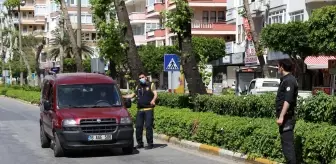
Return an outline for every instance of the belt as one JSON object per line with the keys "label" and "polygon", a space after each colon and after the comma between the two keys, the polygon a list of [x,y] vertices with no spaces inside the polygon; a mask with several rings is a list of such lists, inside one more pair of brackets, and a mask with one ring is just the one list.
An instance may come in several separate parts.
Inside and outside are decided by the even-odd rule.
{"label": "belt", "polygon": [[144,111],[153,110],[155,108],[139,108],[138,111]]}

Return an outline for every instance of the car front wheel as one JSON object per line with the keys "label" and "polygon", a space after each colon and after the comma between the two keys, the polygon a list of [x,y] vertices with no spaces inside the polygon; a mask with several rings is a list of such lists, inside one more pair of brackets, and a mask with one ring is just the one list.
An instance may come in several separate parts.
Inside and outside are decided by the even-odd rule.
{"label": "car front wheel", "polygon": [[40,139],[41,147],[44,148],[50,148],[51,141],[47,136],[44,130],[43,125],[40,125]]}

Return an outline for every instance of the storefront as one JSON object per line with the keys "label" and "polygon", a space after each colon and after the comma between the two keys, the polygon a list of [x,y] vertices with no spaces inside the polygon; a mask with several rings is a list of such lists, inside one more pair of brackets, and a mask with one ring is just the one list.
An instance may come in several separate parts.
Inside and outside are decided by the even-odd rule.
{"label": "storefront", "polygon": [[332,56],[316,56],[318,57],[313,56],[309,56],[308,58],[307,56],[304,62],[307,66],[307,68],[312,74],[312,91],[314,95],[318,90],[323,91],[328,94],[332,94],[333,91],[332,91],[335,85],[335,76],[331,74],[330,73],[328,69],[328,61],[331,60],[335,60],[336,58],[336,57]]}

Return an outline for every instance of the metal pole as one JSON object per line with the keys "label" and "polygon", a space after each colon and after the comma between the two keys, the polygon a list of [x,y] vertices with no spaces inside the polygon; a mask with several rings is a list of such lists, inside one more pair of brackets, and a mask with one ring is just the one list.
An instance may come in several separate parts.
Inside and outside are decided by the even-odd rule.
{"label": "metal pole", "polygon": [[[22,51],[22,31],[21,27],[22,29],[21,24],[21,15],[20,4],[18,7],[18,16],[19,26],[18,24],[19,28],[19,47],[20,63],[21,68],[23,64],[22,61],[23,63],[22,58],[22,53],[21,55]],[[20,84],[22,87],[23,83],[23,79],[24,81],[22,69],[20,72]]]}
{"label": "metal pole", "polygon": [[173,84],[173,71],[171,71],[171,92],[174,93]]}
{"label": "metal pole", "polygon": [[[59,49],[63,52],[60,53],[60,68],[59,72],[62,73],[63,73],[63,64],[64,66],[63,62],[64,48],[62,43],[61,45],[61,49]],[[61,16],[61,29],[60,27],[61,32],[60,30],[61,36],[61,42],[65,41],[64,40],[64,24],[65,22],[63,14]]]}
{"label": "metal pole", "polygon": [[78,49],[80,57],[82,58],[81,47],[82,38],[81,33],[81,0],[77,0],[77,43],[79,50]]}

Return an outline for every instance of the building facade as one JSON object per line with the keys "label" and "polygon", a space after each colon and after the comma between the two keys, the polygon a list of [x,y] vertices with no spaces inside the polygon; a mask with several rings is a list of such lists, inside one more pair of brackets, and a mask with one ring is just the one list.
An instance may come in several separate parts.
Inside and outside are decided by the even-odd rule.
{"label": "building facade", "polygon": [[[329,5],[336,5],[336,0],[322,1],[324,0],[250,0],[250,8],[254,22],[255,28],[257,33],[260,33],[263,27],[267,26],[268,24],[279,23],[287,23],[291,21],[307,21],[314,10],[321,7]],[[232,48],[228,50],[231,54],[246,53],[246,47],[247,41],[245,33],[245,22],[243,17],[239,14],[243,9],[243,0],[228,0],[228,3],[226,19],[227,23],[235,25],[237,29],[235,35],[236,39],[234,42],[228,43]],[[317,72],[326,72],[324,71],[317,71],[317,70],[326,68],[328,64],[328,57],[320,56],[322,57],[307,57],[305,60],[305,64],[307,65],[307,69],[313,68],[309,73],[310,75],[315,76],[314,74],[320,74]],[[266,55],[265,53],[267,65],[275,65],[278,60],[290,57],[288,55],[281,52],[267,51]],[[270,68],[270,72],[272,77],[277,77],[276,68]],[[310,81],[311,77],[305,76],[305,82]],[[304,69],[304,73],[308,70]],[[311,87],[311,84],[307,85]]]}
{"label": "building facade", "polygon": [[[170,45],[174,44],[176,38],[176,34],[170,32],[168,28],[164,27],[160,20],[160,12],[165,11],[175,10],[176,8],[174,1],[170,0],[127,0],[126,4],[134,34],[136,45],[147,44],[153,44],[157,46]],[[213,37],[211,36],[221,37],[227,40],[234,40],[235,30],[235,26],[226,23],[225,20],[226,10],[227,4],[227,0],[207,0],[205,1],[189,0],[189,5],[194,12],[194,16],[192,19],[192,34],[195,36],[206,36]]]}

